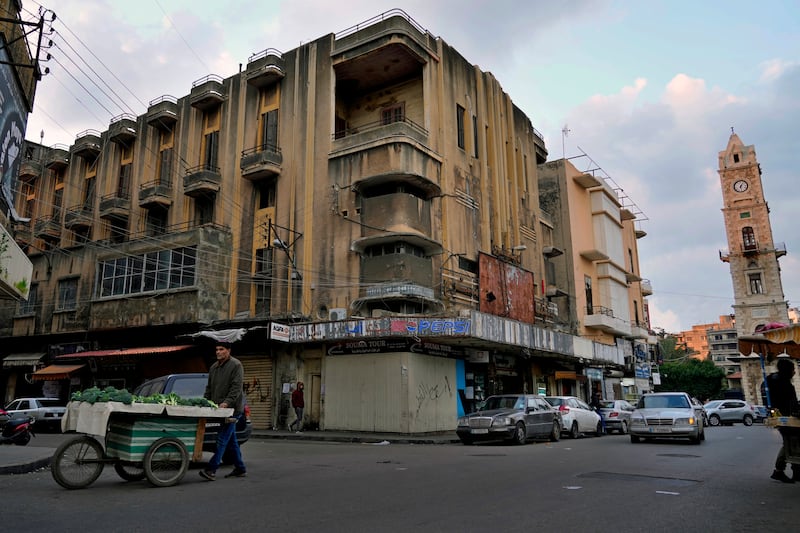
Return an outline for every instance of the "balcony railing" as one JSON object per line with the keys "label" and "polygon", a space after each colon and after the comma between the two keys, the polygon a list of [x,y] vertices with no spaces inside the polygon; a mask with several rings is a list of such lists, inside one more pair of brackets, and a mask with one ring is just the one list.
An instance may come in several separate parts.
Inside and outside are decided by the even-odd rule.
{"label": "balcony railing", "polygon": [[154,180],[141,184],[139,190],[139,206],[144,208],[161,207],[167,207],[171,206],[173,202],[172,197],[172,186],[171,181]]}
{"label": "balcony railing", "polygon": [[219,75],[211,74],[194,82],[190,94],[190,103],[192,106],[202,110],[206,110],[220,105],[225,99],[223,80]]}
{"label": "balcony railing", "polygon": [[129,216],[131,204],[130,194],[128,189],[124,189],[113,193],[109,194],[102,197],[100,203],[100,217],[108,219],[125,219]]}
{"label": "balcony railing", "polygon": [[278,175],[281,173],[282,155],[280,148],[272,144],[262,144],[257,146],[243,151],[240,162],[240,166],[243,178],[253,181]]}
{"label": "balcony railing", "polygon": [[205,194],[214,194],[219,191],[222,179],[219,167],[206,164],[203,164],[187,169],[184,178],[184,195],[195,197]]}
{"label": "balcony railing", "polygon": [[101,150],[101,134],[99,131],[88,129],[78,134],[75,141],[73,151],[76,155],[87,158],[97,157]]}
{"label": "balcony railing", "polygon": [[381,131],[380,137],[384,137],[388,135],[402,135],[404,134],[426,144],[428,136],[428,131],[407,117],[389,122],[381,120],[352,125],[334,132],[332,136],[334,140],[338,140],[357,135],[368,137],[371,132]]}
{"label": "balcony railing", "polygon": [[177,100],[174,96],[168,95],[164,95],[149,102],[147,114],[147,122],[152,126],[162,130],[168,130],[177,122],[178,116],[178,109]]}
{"label": "balcony railing", "polygon": [[120,143],[128,143],[135,140],[137,134],[136,129],[136,117],[133,115],[126,112],[111,119],[109,129],[109,137],[112,141]]}

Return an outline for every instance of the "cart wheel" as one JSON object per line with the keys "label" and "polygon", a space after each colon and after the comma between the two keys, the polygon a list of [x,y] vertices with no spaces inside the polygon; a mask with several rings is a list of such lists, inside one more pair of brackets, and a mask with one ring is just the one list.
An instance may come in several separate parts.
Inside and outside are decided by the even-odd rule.
{"label": "cart wheel", "polygon": [[116,462],[114,465],[115,470],[122,479],[126,481],[140,481],[146,477],[143,467],[139,464],[126,462]]}
{"label": "cart wheel", "polygon": [[51,469],[52,474],[56,482],[63,487],[69,489],[78,489],[87,487],[99,477],[104,467],[103,449],[99,442],[89,436],[81,436],[61,444],[54,454]]}
{"label": "cart wheel", "polygon": [[188,469],[190,459],[185,445],[178,439],[170,437],[165,437],[154,442],[148,449],[144,457],[143,466],[146,477],[152,484],[158,487],[165,487],[177,484],[183,477]]}

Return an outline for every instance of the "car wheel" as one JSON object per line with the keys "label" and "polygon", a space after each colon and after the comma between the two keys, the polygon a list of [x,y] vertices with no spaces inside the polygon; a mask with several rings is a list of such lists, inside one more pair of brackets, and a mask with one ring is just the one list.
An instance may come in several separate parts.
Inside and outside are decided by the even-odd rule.
{"label": "car wheel", "polygon": [[579,438],[580,432],[579,433],[578,425],[576,421],[574,421],[570,429],[570,438],[575,439]]}
{"label": "car wheel", "polygon": [[621,435],[624,435],[628,433],[628,424],[626,421],[622,421],[619,432],[620,432]]}
{"label": "car wheel", "polygon": [[715,414],[709,417],[709,425],[712,426],[719,426],[721,422],[719,416]]}
{"label": "car wheel", "polygon": [[632,435],[630,437],[631,443],[638,443],[640,442],[640,438],[638,436]]}
{"label": "car wheel", "polygon": [[553,427],[550,436],[550,441],[553,442],[557,442],[560,440],[561,430],[560,424],[556,421],[553,422]]}
{"label": "car wheel", "polygon": [[752,426],[753,422],[753,417],[749,415],[745,415],[743,419],[743,422],[745,426]]}
{"label": "car wheel", "polygon": [[525,444],[526,440],[526,430],[523,422],[518,422],[516,425],[513,440],[512,438],[512,443],[518,445]]}
{"label": "car wheel", "polygon": [[689,439],[691,444],[699,445],[701,442],[701,437],[699,436],[695,437],[690,437],[690,439]]}
{"label": "car wheel", "polygon": [[462,437],[460,439],[462,443],[463,444],[468,446],[473,444],[473,443],[472,439]]}

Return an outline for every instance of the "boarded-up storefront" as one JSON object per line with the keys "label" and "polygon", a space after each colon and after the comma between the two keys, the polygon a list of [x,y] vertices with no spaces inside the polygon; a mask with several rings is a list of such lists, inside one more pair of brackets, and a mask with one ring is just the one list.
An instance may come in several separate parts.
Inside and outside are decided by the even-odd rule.
{"label": "boarded-up storefront", "polygon": [[252,428],[261,430],[273,428],[272,408],[275,395],[273,380],[273,360],[265,355],[244,355],[239,357],[244,369],[244,390],[251,412]]}
{"label": "boarded-up storefront", "polygon": [[457,413],[456,360],[416,353],[399,353],[383,353],[375,355],[333,355],[325,358],[323,376],[325,384],[324,401],[324,430],[338,430],[404,433],[408,434],[455,430]]}

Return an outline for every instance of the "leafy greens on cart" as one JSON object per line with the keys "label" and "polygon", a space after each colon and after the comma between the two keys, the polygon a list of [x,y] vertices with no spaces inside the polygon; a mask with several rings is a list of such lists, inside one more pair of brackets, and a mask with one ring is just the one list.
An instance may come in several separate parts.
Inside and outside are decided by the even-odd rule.
{"label": "leafy greens on cart", "polygon": [[174,393],[166,394],[155,394],[147,396],[138,396],[131,393],[125,389],[117,389],[113,386],[109,386],[104,389],[93,387],[80,391],[74,392],[71,396],[71,400],[77,402],[86,402],[92,404],[99,402],[119,402],[128,405],[135,403],[190,406],[199,407],[209,407],[218,408],[217,404],[205,398],[182,398]]}

